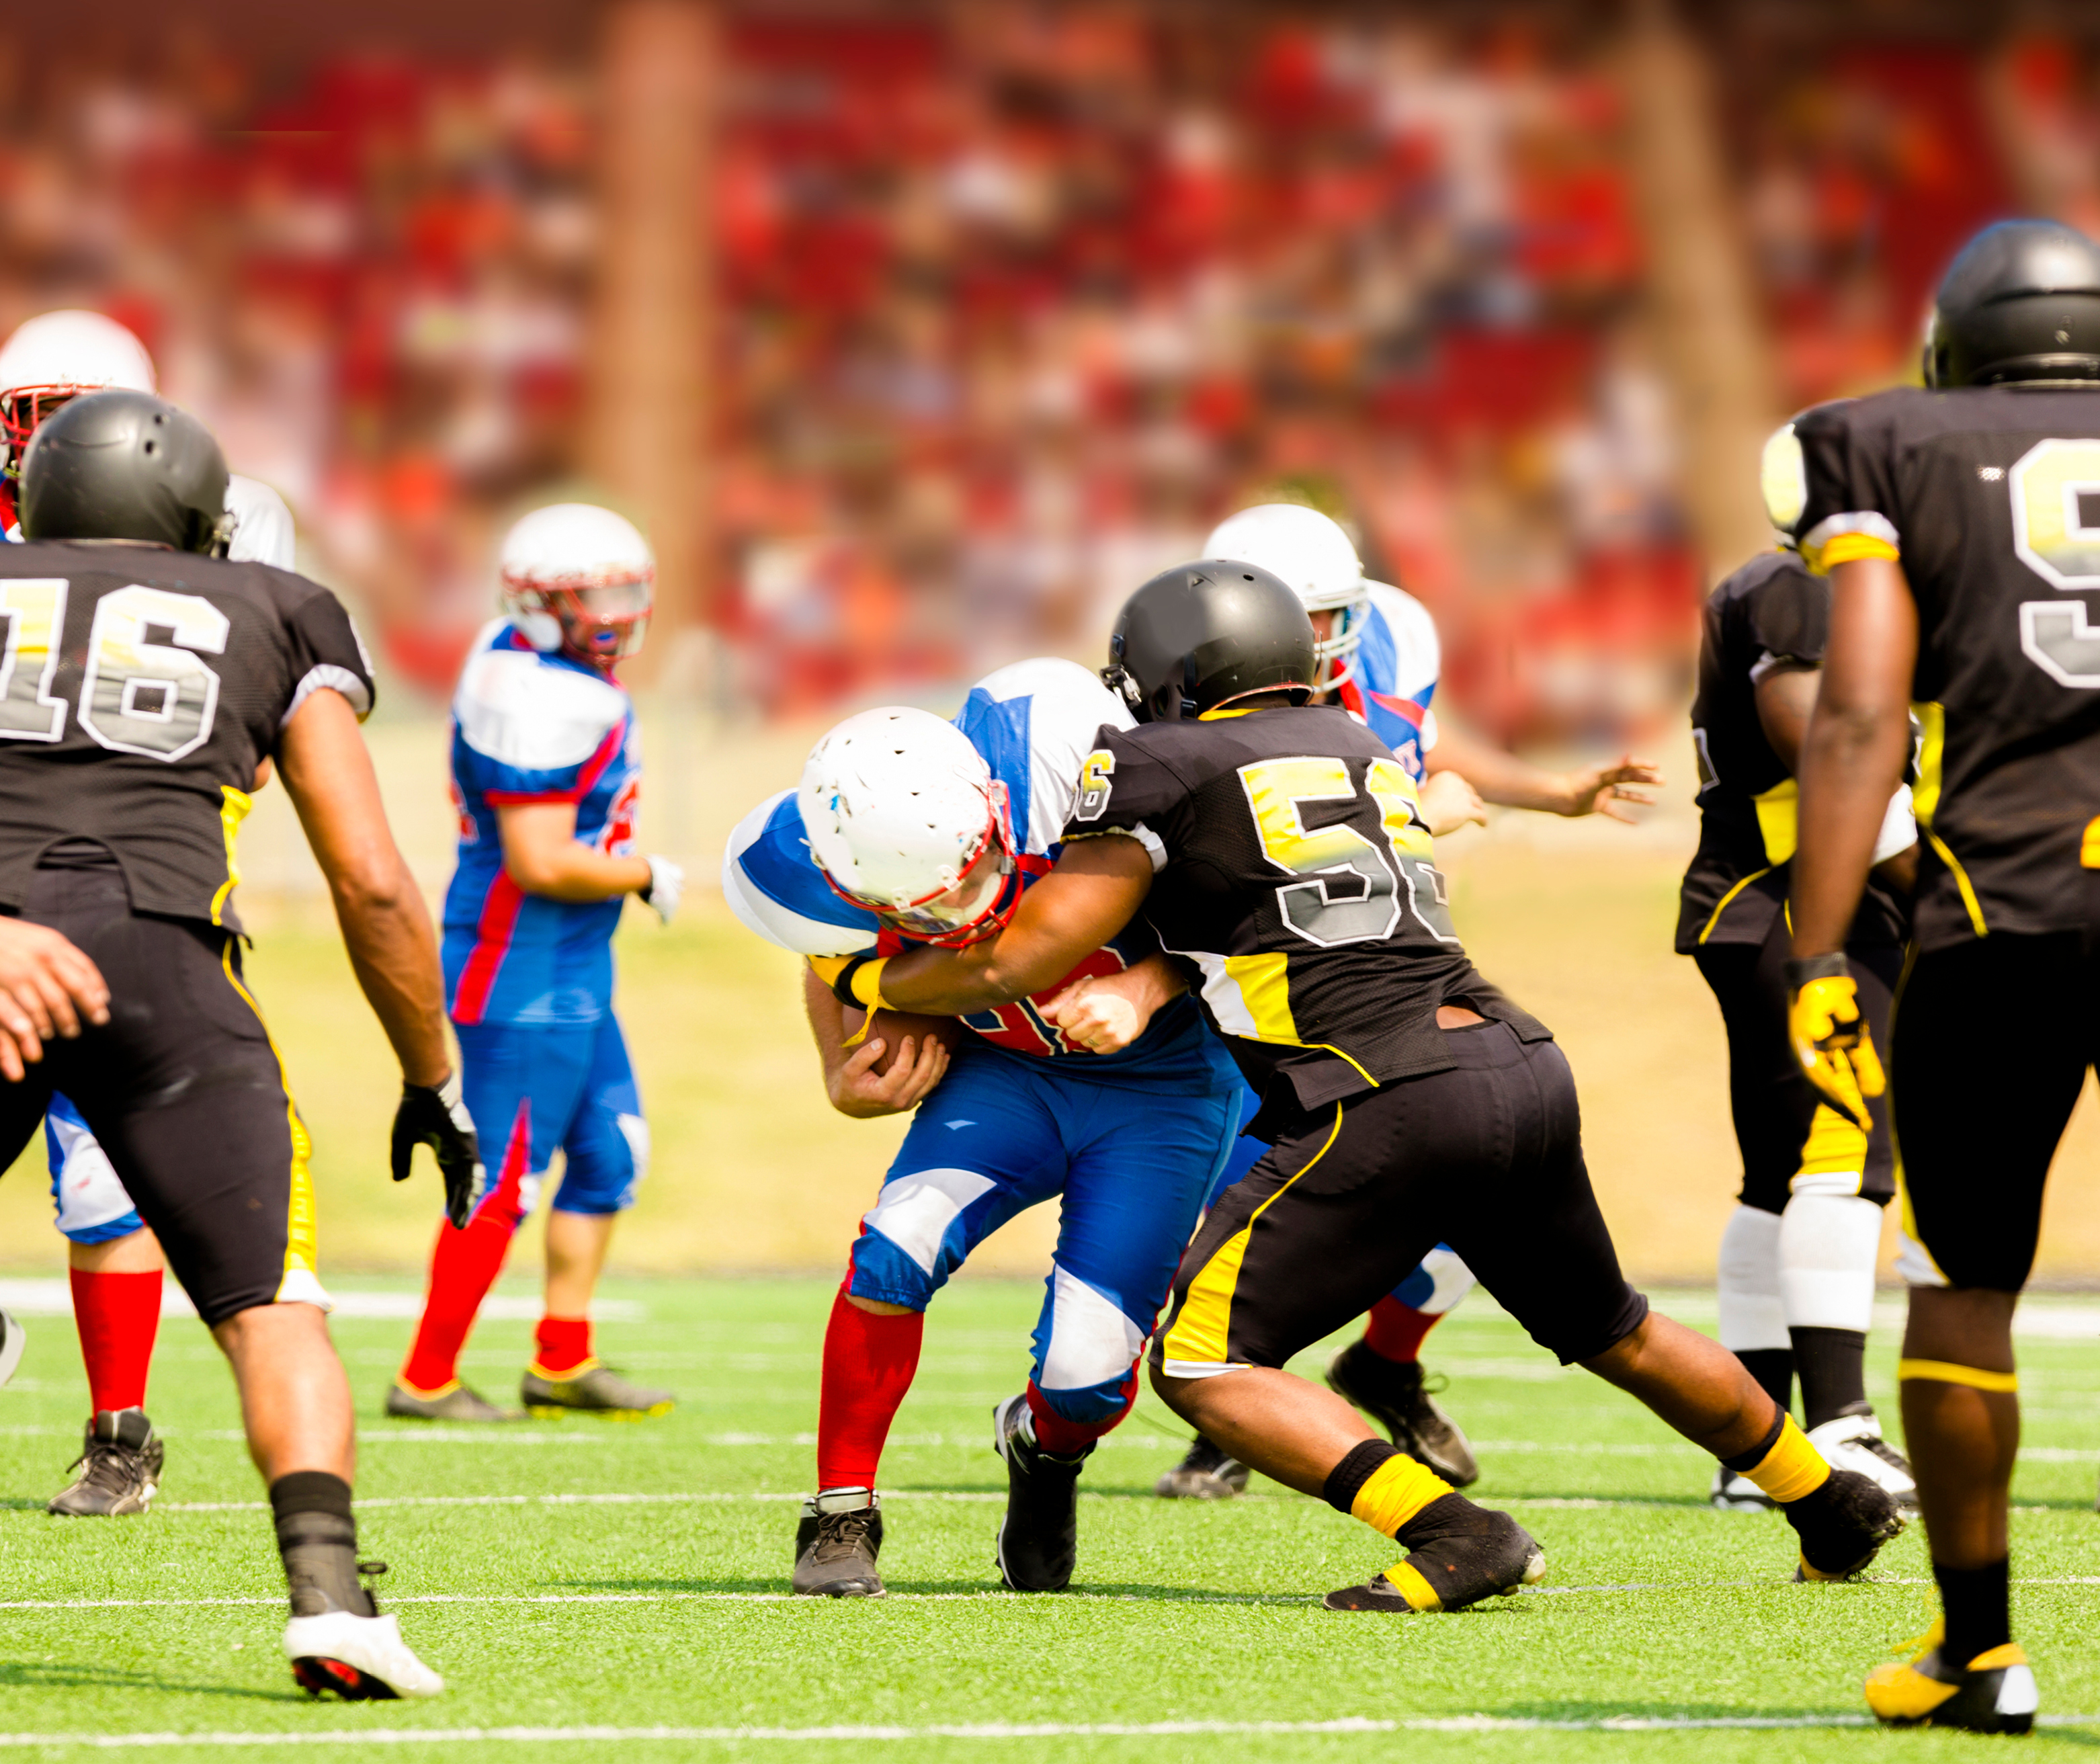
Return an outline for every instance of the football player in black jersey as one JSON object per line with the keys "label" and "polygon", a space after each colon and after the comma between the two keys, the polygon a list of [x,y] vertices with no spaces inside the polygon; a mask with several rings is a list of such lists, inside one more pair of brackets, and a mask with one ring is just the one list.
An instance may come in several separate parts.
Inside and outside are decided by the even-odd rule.
{"label": "football player in black jersey", "polygon": [[[1723,1235],[1718,1268],[1719,1335],[1785,1409],[1798,1369],[1807,1433],[1830,1462],[1872,1476],[1907,1506],[1915,1502],[1914,1484],[1902,1455],[1886,1443],[1865,1391],[1863,1370],[1884,1206],[1895,1190],[1886,1107],[1874,1106],[1870,1134],[1825,1101],[1801,1074],[1787,1041],[1784,965],[1791,949],[1784,909],[1789,862],[1797,842],[1796,754],[1812,706],[1829,625],[1829,587],[1788,549],[1756,557],[1715,588],[1705,604],[1698,692],[1692,712],[1700,775],[1701,840],[1682,885],[1675,948],[1693,958],[1721,1009],[1728,1042],[1732,1116],[1745,1171],[1738,1204]],[[1901,969],[1917,843],[1906,787],[1890,800],[1874,856],[1879,867],[1846,938],[1863,1008],[1877,1032],[1886,1034],[1890,999]],[[1789,530],[1800,513],[1799,452],[1789,424],[1767,443],[1765,492],[1775,524]],[[1720,1471],[1710,1498],[1725,1510],[1769,1506],[1755,1486]]]}
{"label": "football player in black jersey", "polygon": [[75,399],[41,425],[24,461],[20,509],[26,543],[0,548],[0,611],[7,633],[0,671],[0,906],[10,941],[61,942],[107,994],[107,1008],[71,1037],[0,1011],[15,1048],[1,1050],[0,1169],[20,1153],[57,1088],[77,1105],[235,1371],[251,1453],[267,1483],[292,1599],[285,1650],[301,1684],[355,1699],[435,1695],[443,1681],[413,1655],[360,1581],[352,1512],[353,1429],[349,1384],[327,1335],[307,1133],[241,968],[235,840],[254,791],[280,773],[332,890],[355,971],[402,1063],[405,1089],[393,1131],[397,1180],[420,1141],[436,1150],[457,1220],[480,1181],[479,1155],[449,1062],[437,950],[426,910],[391,836],[358,725],[373,699],[369,666],[346,612],[328,590],[288,571],[222,558],[227,469],[215,441],[195,420],[148,394],[114,390]]}
{"label": "football player in black jersey", "polygon": [[1989,227],[1964,248],[1939,288],[1925,348],[1925,383],[1817,410],[1797,425],[1807,491],[1798,527],[1802,557],[1833,580],[1834,603],[1820,695],[1802,752],[1801,845],[1793,866],[1791,1037],[1806,1070],[1833,1104],[1860,1118],[1885,1078],[1845,953],[1884,801],[1905,766],[1912,710],[1921,729],[1914,809],[1925,845],[1914,902],[1915,954],[1895,1010],[1888,1070],[1904,1188],[1909,1315],[1899,1371],[1903,1414],[1945,1618],[1917,1661],[1882,1668],[1867,1681],[1869,1705],[1886,1721],[2024,1732],[2034,1721],[2035,1682],[2009,1628],[2007,1495],[2018,1440],[2011,1315],[2034,1257],[2046,1171],[2100,1041],[2100,248],[2067,227],[2025,220]]}
{"label": "football player in black jersey", "polygon": [[1573,1076],[1549,1033],[1475,972],[1452,926],[1414,782],[1383,742],[1339,708],[1309,705],[1313,633],[1294,594],[1266,571],[1224,562],[1181,567],[1148,582],[1123,610],[1106,677],[1126,693],[1141,726],[1103,732],[1084,766],[1064,851],[1003,933],[969,950],[858,962],[837,982],[856,1003],[946,1012],[974,1010],[1055,981],[1063,953],[1144,913],[1165,946],[1201,969],[1204,1008],[1264,1100],[1250,1131],[1272,1149],[1213,1208],[1181,1262],[1169,1317],[1152,1347],[1154,1384],[1175,1409],[1238,1459],[1357,1516],[1410,1550],[1408,1559],[1327,1599],[1337,1610],[1451,1610],[1538,1577],[1543,1556],[1515,1519],[1476,1506],[1368,1429],[1346,1400],[1282,1370],[1292,1355],[1353,1319],[1438,1241],[1447,1242],[1543,1346],[1619,1385],[1769,1493],[1801,1535],[1803,1575],[1837,1578],[1858,1571],[1903,1523],[1893,1501],[1869,1480],[1829,1466],[1732,1354],[1656,1313],[1623,1277],[1583,1166]]}

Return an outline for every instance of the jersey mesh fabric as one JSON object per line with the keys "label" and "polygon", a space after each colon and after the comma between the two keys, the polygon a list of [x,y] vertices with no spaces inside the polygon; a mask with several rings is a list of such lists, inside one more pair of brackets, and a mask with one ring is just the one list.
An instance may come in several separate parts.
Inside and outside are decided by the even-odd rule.
{"label": "jersey mesh fabric", "polygon": [[1802,553],[1814,568],[1873,556],[1899,558],[1918,611],[1919,644],[1912,690],[1922,733],[1914,801],[1923,841],[1915,911],[1918,945],[1930,951],[1993,932],[2038,933],[2086,927],[2094,920],[2093,870],[2100,858],[2100,390],[2009,386],[1935,391],[1905,387],[1813,411],[1796,426],[1805,461],[1807,500],[1799,525]]}
{"label": "jersey mesh fabric", "polygon": [[624,897],[577,904],[524,893],[505,870],[497,809],[539,803],[575,805],[576,840],[614,856],[632,856],[641,767],[639,735],[630,700],[620,686],[566,656],[534,652],[507,623],[487,627],[471,651],[454,700],[451,774],[459,822],[458,862],[446,898],[443,953],[448,1007],[455,1022],[575,1027],[595,1022],[609,1009],[614,976],[610,941],[620,919]]}

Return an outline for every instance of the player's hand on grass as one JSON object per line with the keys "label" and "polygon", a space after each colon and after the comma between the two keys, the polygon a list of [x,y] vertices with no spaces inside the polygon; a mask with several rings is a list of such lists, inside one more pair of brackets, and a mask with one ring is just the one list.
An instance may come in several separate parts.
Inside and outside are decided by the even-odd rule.
{"label": "player's hand on grass", "polygon": [[63,934],[49,928],[12,919],[0,919],[0,1075],[12,1083],[24,1078],[27,1065],[42,1061],[43,1043],[55,1039],[73,1039],[80,1035],[82,1021],[98,1025],[108,1021],[108,990],[95,964]]}
{"label": "player's hand on grass", "polygon": [[1886,1076],[1857,1002],[1856,985],[1842,953],[1789,961],[1785,967],[1789,995],[1789,1038],[1799,1065],[1815,1090],[1866,1133],[1873,1130],[1866,1100],[1884,1094]]}
{"label": "player's hand on grass", "polygon": [[1653,792],[1640,787],[1662,784],[1665,777],[1658,767],[1629,755],[1611,765],[1580,770],[1564,774],[1565,799],[1555,811],[1573,818],[1595,814],[1631,825],[1638,819],[1630,811],[1631,805],[1651,805],[1656,800]]}
{"label": "player's hand on grass", "polygon": [[646,859],[651,871],[651,882],[639,892],[639,897],[657,912],[660,922],[668,926],[682,898],[684,873],[682,867],[660,854],[650,854]]}
{"label": "player's hand on grass", "polygon": [[1470,824],[1487,824],[1486,805],[1472,784],[1455,770],[1445,770],[1432,774],[1419,787],[1418,798],[1423,821],[1432,836],[1440,837]]}
{"label": "player's hand on grass", "polygon": [[1101,1056],[1118,1052],[1134,1043],[1148,1026],[1157,1005],[1140,984],[1133,984],[1134,969],[1110,977],[1083,977],[1040,1007],[1043,1017],[1089,1052]]}
{"label": "player's hand on grass", "polygon": [[438,1087],[405,1083],[392,1129],[391,1169],[394,1181],[404,1181],[412,1172],[413,1149],[419,1144],[428,1145],[436,1158],[444,1184],[446,1215],[454,1228],[465,1228],[483,1188],[486,1176],[472,1120],[463,1103],[459,1074],[455,1070]]}
{"label": "player's hand on grass", "polygon": [[872,1034],[827,1075],[827,1087],[832,1106],[840,1113],[856,1118],[870,1118],[910,1111],[942,1080],[951,1057],[945,1044],[932,1034],[920,1038],[907,1034],[901,1038],[896,1059],[883,1074],[875,1069],[888,1047],[884,1037]]}

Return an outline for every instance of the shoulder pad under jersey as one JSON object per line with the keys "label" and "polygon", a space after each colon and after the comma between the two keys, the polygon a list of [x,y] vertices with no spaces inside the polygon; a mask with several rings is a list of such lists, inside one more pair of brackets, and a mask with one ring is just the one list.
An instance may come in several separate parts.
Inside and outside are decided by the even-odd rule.
{"label": "shoulder pad under jersey", "polygon": [[875,946],[880,926],[875,915],[845,902],[831,888],[811,857],[794,789],[789,788],[761,803],[734,830],[725,849],[721,880],[725,898],[740,922],[759,936],[797,955],[821,956],[848,955]]}
{"label": "shoulder pad under jersey", "polygon": [[470,748],[505,766],[527,772],[550,772],[584,764],[629,711],[628,696],[617,685],[576,668],[566,666],[527,647],[513,647],[510,627],[499,620],[479,633],[461,676],[452,708],[461,735]]}
{"label": "shoulder pad under jersey", "polygon": [[1094,674],[1076,663],[1057,658],[1035,658],[999,668],[977,684],[955,721],[986,758],[994,776],[1007,784],[1015,834],[1027,853],[1043,855],[1058,841],[1072,809],[1080,769],[1102,725],[1120,730],[1136,726],[1127,708]]}

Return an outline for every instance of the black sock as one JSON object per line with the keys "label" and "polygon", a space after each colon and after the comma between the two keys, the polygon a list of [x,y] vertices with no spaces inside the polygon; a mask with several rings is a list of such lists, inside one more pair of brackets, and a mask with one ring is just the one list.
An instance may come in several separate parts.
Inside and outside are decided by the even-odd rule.
{"label": "black sock", "polygon": [[1941,1649],[1942,1660],[1961,1668],[1980,1655],[2010,1640],[2010,1628],[2008,1559],[1978,1568],[1957,1569],[1935,1563],[1933,1571],[1941,1592],[1945,1621],[1945,1638]]}
{"label": "black sock", "polygon": [[1807,1431],[1844,1414],[1869,1412],[1864,1383],[1864,1332],[1824,1327],[1790,1329],[1793,1360],[1798,1373]]}
{"label": "black sock", "polygon": [[329,1472],[301,1471],[284,1475],[269,1487],[276,1539],[284,1564],[293,1616],[313,1616],[338,1609],[360,1616],[373,1616],[376,1610],[356,1572],[356,1541],[350,1484]]}
{"label": "black sock", "polygon": [[1736,1356],[1784,1413],[1791,1413],[1795,1356],[1790,1347],[1736,1351]]}

